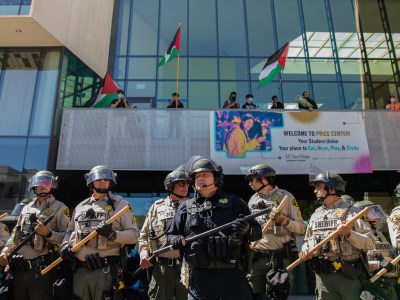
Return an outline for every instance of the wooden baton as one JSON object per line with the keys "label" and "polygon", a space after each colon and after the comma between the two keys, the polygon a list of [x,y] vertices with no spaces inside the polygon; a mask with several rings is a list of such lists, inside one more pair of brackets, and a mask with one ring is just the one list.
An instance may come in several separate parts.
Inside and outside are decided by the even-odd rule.
{"label": "wooden baton", "polygon": [[[266,233],[268,230],[272,225],[274,221],[271,219],[269,219],[267,223],[265,225],[262,230],[262,236],[260,240],[255,241],[250,245],[250,249],[254,249],[255,247]],[[281,210],[284,206],[286,203],[288,199],[288,198],[287,194],[283,199],[282,201],[277,208],[279,210]]]}
{"label": "wooden baton", "polygon": [[[78,243],[73,247],[71,249],[72,252],[77,252],[82,246],[93,238],[98,234],[96,230],[94,230],[86,237]],[[107,223],[105,224],[110,224],[112,223],[124,213],[131,208],[127,205],[105,222]],[[44,275],[64,260],[60,257],[58,259],[41,271],[41,275]]]}
{"label": "wooden baton", "polygon": [[[331,240],[339,234],[339,229],[337,229],[326,237],[326,238],[319,243],[310,250],[309,250],[308,254],[311,255],[321,248]],[[369,209],[370,208],[366,207],[347,222],[346,221],[346,225],[352,226],[356,221],[364,215],[366,214]],[[298,265],[304,261],[300,258],[294,262],[285,269],[289,271],[296,267]]]}
{"label": "wooden baton", "polygon": [[[383,275],[387,272],[387,269],[385,268],[383,268],[373,276],[370,280],[371,283],[373,283]],[[399,255],[390,262],[392,265],[396,265],[400,260],[400,255]]]}
{"label": "wooden baton", "polygon": [[8,213],[3,213],[5,214],[0,215],[0,220],[2,220],[8,216]]}

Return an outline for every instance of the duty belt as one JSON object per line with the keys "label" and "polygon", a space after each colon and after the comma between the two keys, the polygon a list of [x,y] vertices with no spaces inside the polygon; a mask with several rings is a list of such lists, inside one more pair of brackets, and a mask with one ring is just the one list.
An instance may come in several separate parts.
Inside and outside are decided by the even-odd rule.
{"label": "duty belt", "polygon": [[276,250],[263,250],[255,249],[253,250],[254,254],[254,258],[260,259],[263,258],[271,258],[274,254],[275,253],[281,252],[284,249]]}
{"label": "duty belt", "polygon": [[182,264],[178,258],[172,258],[158,257],[157,259],[160,264],[160,265],[171,266],[169,267],[178,266]]}
{"label": "duty belt", "polygon": [[12,270],[17,271],[24,271],[29,270],[35,268],[39,270],[43,268],[43,269],[48,265],[50,264],[50,255],[46,254],[48,255],[39,256],[35,258],[31,259],[23,259],[22,255],[14,255],[12,258],[11,262],[11,266]]}
{"label": "duty belt", "polygon": [[119,257],[118,256],[98,257],[95,256],[93,260],[89,260],[83,261],[77,260],[77,267],[80,268],[85,268],[89,270],[93,270],[109,266],[118,262],[119,261]]}

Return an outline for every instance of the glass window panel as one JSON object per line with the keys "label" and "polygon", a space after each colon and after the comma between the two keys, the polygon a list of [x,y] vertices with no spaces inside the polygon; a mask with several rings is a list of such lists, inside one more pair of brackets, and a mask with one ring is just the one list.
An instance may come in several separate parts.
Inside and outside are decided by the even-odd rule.
{"label": "glass window panel", "polygon": [[[297,96],[302,94],[303,92],[308,90],[308,83],[306,82],[284,82],[286,81],[282,82],[283,99],[285,104],[291,104],[296,103],[296,100],[295,100]],[[314,99],[313,95],[310,95],[310,98]],[[275,94],[279,96],[277,92]]]}
{"label": "glass window panel", "polygon": [[363,92],[363,87],[362,83],[344,83],[343,85],[347,109],[350,109],[359,110],[363,109],[363,100],[362,102],[363,97],[362,90]]}
{"label": "glass window panel", "polygon": [[154,97],[155,95],[155,81],[128,81],[126,84],[125,94],[129,97]]}
{"label": "glass window panel", "polygon": [[19,15],[20,6],[18,5],[0,5],[0,15],[7,16],[15,15]]}
{"label": "glass window panel", "polygon": [[118,22],[118,29],[116,43],[116,55],[127,55],[128,40],[128,36],[131,6],[131,0],[124,0],[120,1],[120,8]]}
{"label": "glass window panel", "polygon": [[215,0],[204,0],[200,1],[189,1],[189,49],[189,55],[198,56],[217,55],[217,42],[216,19],[216,9]]}
{"label": "glass window panel", "polygon": [[28,15],[30,14],[30,10],[31,6],[29,5],[21,5],[20,14],[21,15]]}
{"label": "glass window panel", "polygon": [[145,58],[142,57],[138,58],[132,58],[128,59],[128,69],[129,79],[139,79],[143,80],[150,79],[155,79],[156,77],[156,67],[157,63],[156,58]]}
{"label": "glass window panel", "polygon": [[246,40],[244,24],[244,13],[243,0],[218,0],[218,26],[219,48],[219,56],[243,56],[247,54],[246,44]]}
{"label": "glass window panel", "polygon": [[[174,81],[158,81],[157,84],[157,102],[156,107],[159,108],[166,108],[168,101],[172,98],[172,94],[176,91],[176,82]],[[179,89],[180,101],[183,102],[183,101],[187,102],[188,95],[187,90],[187,82],[185,81],[180,81],[179,84]],[[185,107],[187,107],[186,103],[185,105],[184,103]]]}
{"label": "glass window panel", "polygon": [[369,60],[369,65],[372,78],[373,81],[385,81],[389,80],[389,81],[393,80],[393,74],[391,64],[389,60]]}
{"label": "glass window panel", "polygon": [[217,73],[217,66],[218,66],[216,58],[190,58],[189,61],[189,76],[190,80],[216,80],[218,76]]}
{"label": "glass window panel", "polygon": [[334,66],[332,60],[310,59],[310,62],[311,68],[313,72],[313,80],[335,80],[336,78],[336,74]]}
{"label": "glass window panel", "polygon": [[248,60],[243,58],[220,58],[220,79],[223,80],[247,80],[249,79],[248,68]]}
{"label": "glass window panel", "polygon": [[[176,80],[177,72],[176,67],[177,69],[177,58],[174,58],[174,60],[160,67],[157,67],[158,77],[158,79]],[[180,57],[179,68],[179,79],[182,80],[186,80],[187,78],[187,58],[184,58]]]}
{"label": "glass window panel", "polygon": [[113,77],[114,75],[114,80],[120,79],[124,79],[126,75],[126,58],[116,57],[115,60],[114,66],[114,70]]}
{"label": "glass window panel", "polygon": [[26,151],[26,156],[24,166],[24,170],[30,170],[34,169],[38,170],[42,170],[47,168],[49,145],[50,140],[46,138],[29,138]]}
{"label": "glass window panel", "polygon": [[333,23],[334,23],[334,28],[336,32],[356,32],[356,26],[352,1],[330,1],[330,5]]}
{"label": "glass window panel", "polygon": [[130,48],[129,55],[157,55],[157,41],[158,19],[159,1],[151,0],[136,0],[132,2],[134,6],[133,9],[133,13],[130,31]]}
{"label": "glass window panel", "polygon": [[31,124],[30,129],[30,136],[49,136],[52,125],[53,119],[55,100],[57,90],[58,78],[59,73],[58,69],[60,58],[60,51],[46,51],[44,54],[43,65],[40,72],[39,70],[36,86],[36,91]]}
{"label": "glass window panel", "polygon": [[[301,30],[298,9],[297,0],[286,0],[284,1],[275,1],[275,7],[277,28],[278,42],[278,47],[286,43],[286,42],[294,40],[300,36],[300,42],[301,40]],[[311,17],[315,19],[315,16]],[[302,48],[302,41],[301,46]],[[290,20],[290,22],[287,21]]]}
{"label": "glass window panel", "polygon": [[15,170],[21,172],[23,168],[23,164],[26,144],[26,138],[0,138],[0,167],[7,167]]}
{"label": "glass window panel", "polygon": [[218,82],[189,82],[189,105],[191,109],[209,109],[211,110],[219,108],[218,101]]}
{"label": "glass window panel", "polygon": [[2,72],[2,88],[0,91],[0,135],[25,136],[27,135],[34,92],[37,73],[37,70],[7,70]]}
{"label": "glass window panel", "polygon": [[249,82],[227,81],[229,82],[220,82],[220,108],[222,108],[224,101],[227,100],[231,92],[234,91],[237,93],[237,102],[239,103],[240,107],[246,102],[245,98],[246,94],[251,93],[250,88],[250,82]]}
{"label": "glass window panel", "polygon": [[313,99],[316,101],[319,106],[322,105],[321,109],[323,110],[336,109],[341,109],[340,105],[340,101],[339,99],[337,83],[335,82],[323,82],[321,83],[317,82],[313,82],[313,86],[315,95]]}
{"label": "glass window panel", "polygon": [[285,65],[285,69],[283,70],[282,77],[283,80],[305,80],[307,79],[307,75],[305,63],[305,59],[303,58],[292,59],[288,58]]}
{"label": "glass window panel", "polygon": [[271,11],[270,1],[246,1],[247,19],[247,25],[249,48],[249,56],[269,56],[276,51],[274,43],[273,29]]}
{"label": "glass window panel", "polygon": [[175,0],[173,1],[161,1],[160,14],[161,14],[160,19],[159,46],[158,55],[164,55],[171,43],[178,28],[178,22],[182,21],[181,34],[180,55],[187,55],[187,20],[187,0]]}
{"label": "glass window panel", "polygon": [[253,102],[261,108],[259,109],[268,109],[268,105],[273,103],[271,99],[273,95],[277,95],[279,99],[279,91],[278,86],[279,86],[278,82],[274,81],[259,89],[257,89],[259,82],[256,82],[252,81],[251,84],[251,88],[254,98]]}
{"label": "glass window panel", "polygon": [[344,81],[358,81],[362,80],[363,68],[361,63],[357,60],[340,60],[340,64],[342,79]]}

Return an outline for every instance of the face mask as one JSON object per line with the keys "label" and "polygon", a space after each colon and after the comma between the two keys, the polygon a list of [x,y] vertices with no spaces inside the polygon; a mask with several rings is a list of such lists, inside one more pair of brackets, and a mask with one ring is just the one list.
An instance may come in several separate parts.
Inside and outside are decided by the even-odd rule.
{"label": "face mask", "polygon": [[231,98],[233,101],[236,100],[236,96],[232,96]]}
{"label": "face mask", "polygon": [[248,101],[251,102],[253,101],[253,98],[247,98]]}
{"label": "face mask", "polygon": [[390,101],[393,103],[395,100],[395,98],[391,98]]}
{"label": "face mask", "polygon": [[123,99],[124,98],[124,94],[118,94],[118,98]]}

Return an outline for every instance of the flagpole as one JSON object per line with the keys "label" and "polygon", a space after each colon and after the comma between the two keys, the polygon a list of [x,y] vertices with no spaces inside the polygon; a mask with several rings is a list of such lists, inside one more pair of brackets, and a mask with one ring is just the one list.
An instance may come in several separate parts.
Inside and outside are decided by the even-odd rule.
{"label": "flagpole", "polygon": [[[179,94],[179,77],[180,59],[180,51],[179,51],[177,60],[176,77],[176,95],[177,95],[175,103],[176,108],[178,108]],[[178,30],[181,26],[181,22],[179,20],[178,26]]]}

